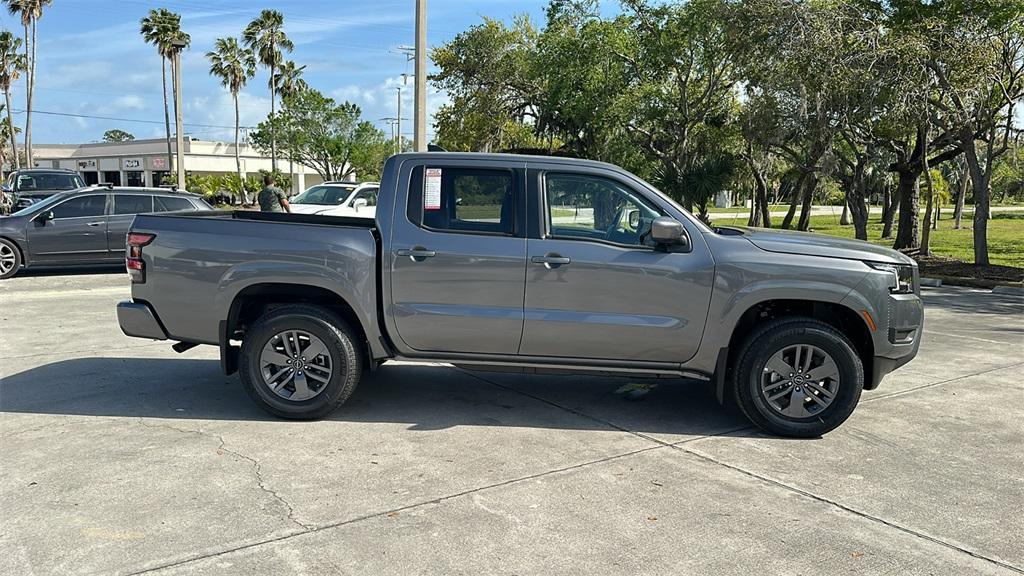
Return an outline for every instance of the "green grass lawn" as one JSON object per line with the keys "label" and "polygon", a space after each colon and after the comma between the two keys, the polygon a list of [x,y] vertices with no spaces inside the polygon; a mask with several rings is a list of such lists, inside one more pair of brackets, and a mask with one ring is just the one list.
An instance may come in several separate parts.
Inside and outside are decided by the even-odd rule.
{"label": "green grass lawn", "polygon": [[[996,212],[993,219],[988,222],[989,257],[992,264],[1019,267],[1024,267],[1024,211],[1020,212]],[[931,249],[934,254],[967,262],[973,262],[973,239],[970,218],[964,218],[962,223],[965,228],[954,230],[950,211],[945,217],[939,221],[938,229],[931,232]],[[810,225],[813,232],[835,236],[850,238],[854,237],[853,225],[843,226],[839,224],[839,216],[813,216]],[[881,240],[882,224],[878,216],[872,215],[869,220],[868,233],[869,241],[876,244],[891,247],[893,239]],[[734,219],[714,220],[715,225],[746,225],[746,217]],[[782,218],[773,218],[773,227],[779,227]]]}

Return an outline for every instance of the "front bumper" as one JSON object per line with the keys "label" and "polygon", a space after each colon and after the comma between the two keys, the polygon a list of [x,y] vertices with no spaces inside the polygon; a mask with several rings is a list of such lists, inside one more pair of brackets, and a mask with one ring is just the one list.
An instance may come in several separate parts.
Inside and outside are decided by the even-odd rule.
{"label": "front bumper", "polygon": [[128,336],[160,340],[169,339],[156,314],[146,302],[122,301],[117,304],[117,313],[119,325],[123,332]]}
{"label": "front bumper", "polygon": [[884,307],[886,314],[881,320],[885,323],[879,327],[878,336],[875,340],[875,353],[868,381],[865,384],[865,389],[870,390],[877,388],[884,376],[908,363],[916,357],[923,337],[924,319],[923,303],[919,294],[902,294],[898,295],[890,295]]}

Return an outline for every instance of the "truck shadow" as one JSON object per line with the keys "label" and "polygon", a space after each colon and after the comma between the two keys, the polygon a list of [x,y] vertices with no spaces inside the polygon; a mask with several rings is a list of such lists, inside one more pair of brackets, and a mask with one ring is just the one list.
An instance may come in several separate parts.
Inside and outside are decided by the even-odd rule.
{"label": "truck shadow", "polygon": [[[367,374],[349,401],[326,419],[334,422],[407,424],[409,430],[439,430],[459,426],[483,426],[606,430],[618,428],[635,432],[696,435],[725,434],[749,435],[754,433],[742,415],[718,405],[709,384],[694,381],[575,376],[521,375],[471,372],[440,365],[387,364],[375,373]],[[244,392],[237,376],[223,377],[216,360],[133,358],[84,358],[51,363],[6,377],[0,381],[0,412],[203,420],[278,421],[257,408]]]}

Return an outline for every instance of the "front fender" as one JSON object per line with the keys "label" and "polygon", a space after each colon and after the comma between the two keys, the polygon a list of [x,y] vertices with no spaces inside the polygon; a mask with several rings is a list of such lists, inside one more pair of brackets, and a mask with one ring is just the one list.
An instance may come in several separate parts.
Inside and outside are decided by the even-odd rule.
{"label": "front fender", "polygon": [[709,374],[715,373],[720,351],[727,347],[743,314],[755,306],[771,300],[795,300],[841,304],[868,272],[864,264],[858,261],[761,252],[756,260],[737,259],[718,263],[707,324],[698,355],[686,367]]}

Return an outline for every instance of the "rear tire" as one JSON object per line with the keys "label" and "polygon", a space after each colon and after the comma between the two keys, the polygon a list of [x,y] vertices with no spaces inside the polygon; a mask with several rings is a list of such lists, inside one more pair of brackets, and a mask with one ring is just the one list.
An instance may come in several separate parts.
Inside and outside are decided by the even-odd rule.
{"label": "rear tire", "polygon": [[21,253],[17,245],[6,239],[0,238],[0,280],[12,277],[19,272],[22,264],[22,258]]}
{"label": "rear tire", "polygon": [[734,366],[733,391],[736,403],[751,422],[770,433],[782,436],[803,438],[818,437],[838,427],[850,416],[858,403],[864,384],[863,364],[852,343],[832,326],[810,318],[792,317],[775,320],[754,331],[741,347]]}
{"label": "rear tire", "polygon": [[309,420],[323,418],[345,402],[356,388],[363,371],[362,347],[356,334],[340,316],[325,308],[307,305],[289,305],[271,310],[258,319],[246,332],[242,344],[239,365],[240,378],[247,394],[263,409],[273,415],[286,419]]}

